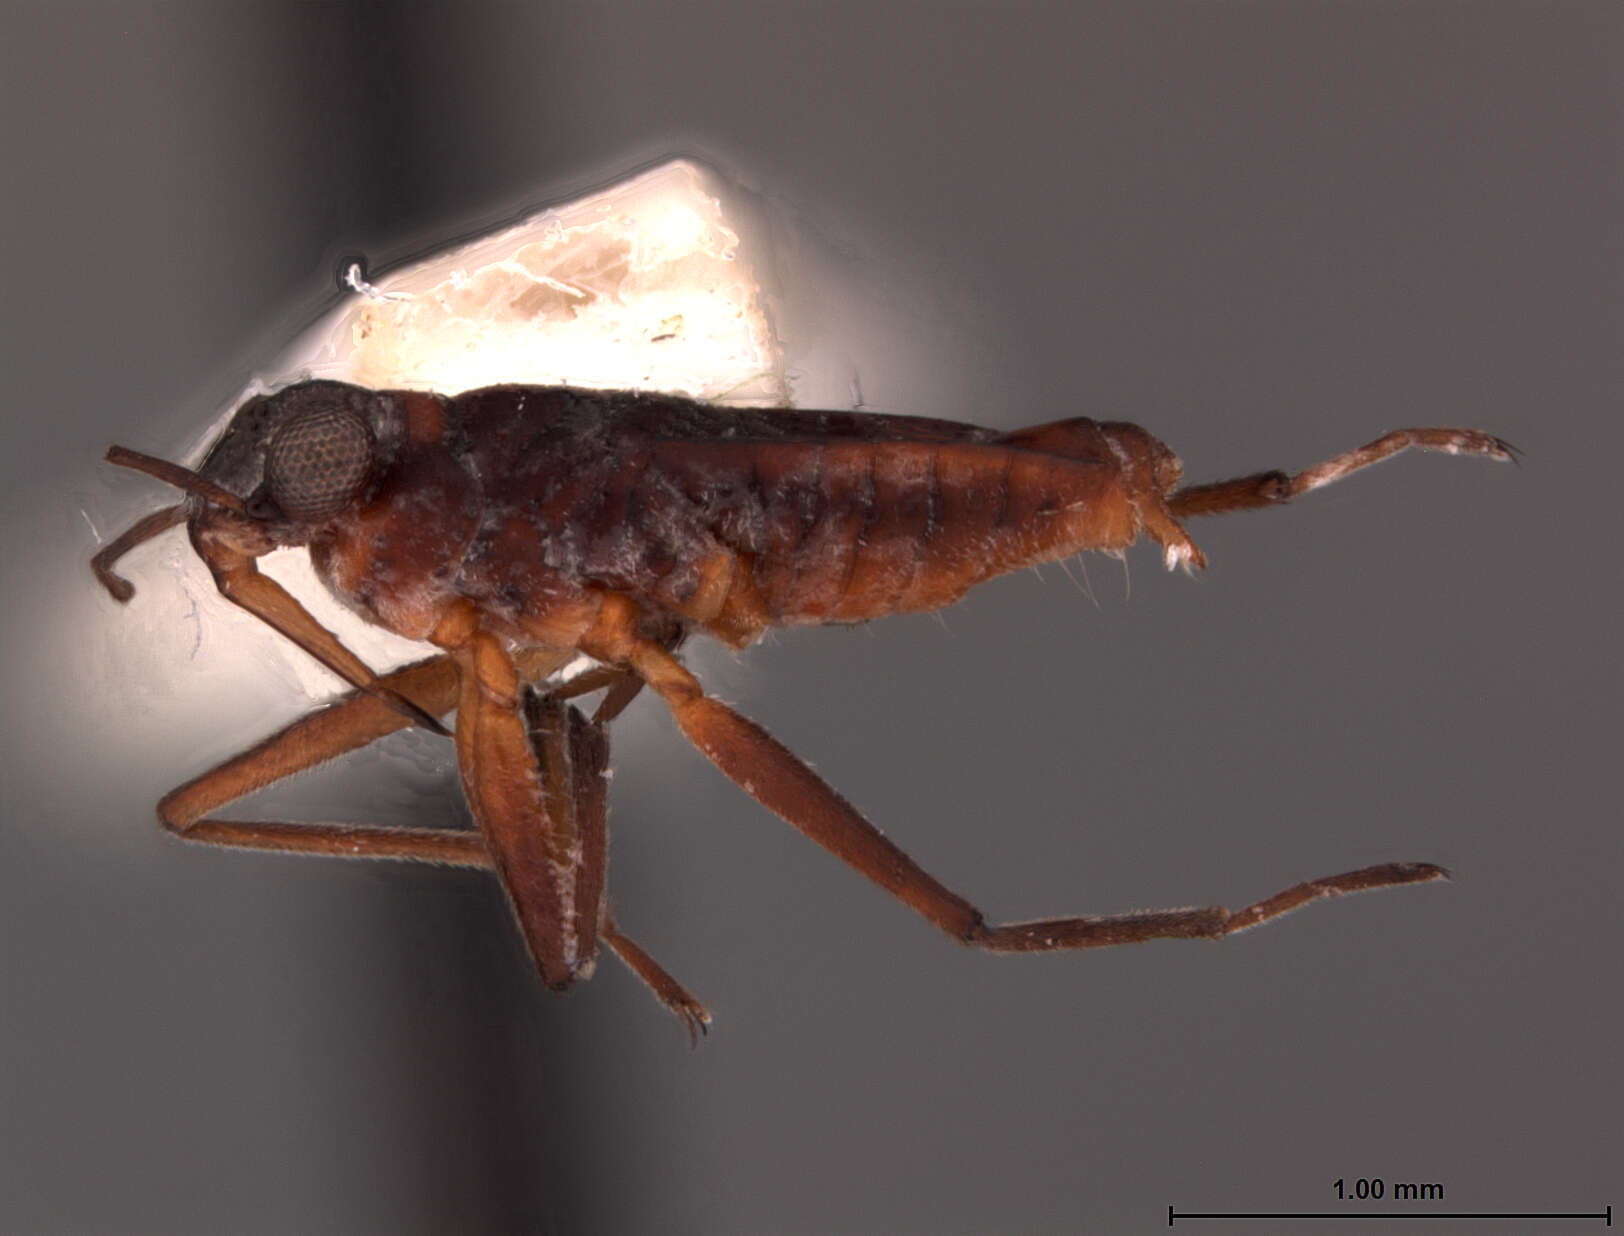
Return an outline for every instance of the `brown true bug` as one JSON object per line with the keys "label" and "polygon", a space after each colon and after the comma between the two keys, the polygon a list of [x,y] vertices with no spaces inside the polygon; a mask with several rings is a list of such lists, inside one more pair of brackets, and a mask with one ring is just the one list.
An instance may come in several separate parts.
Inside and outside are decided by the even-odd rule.
{"label": "brown true bug", "polygon": [[[673,654],[690,633],[742,648],[776,625],[843,623],[943,608],[987,578],[1091,549],[1121,552],[1144,533],[1161,547],[1168,567],[1205,565],[1180,519],[1280,504],[1412,446],[1508,461],[1513,448],[1482,431],[1403,429],[1294,475],[1270,472],[1183,488],[1178,457],[1141,427],[1076,418],[1007,433],[943,420],[857,413],[727,409],[672,395],[501,385],[450,397],[311,380],[243,403],[195,472],[114,446],[107,458],[181,486],[188,498],[141,521],[94,557],[96,576],[122,602],[134,590],[110,568],[131,547],[182,521],[221,591],[337,672],[358,689],[165,796],[157,810],[164,827],[188,840],[257,849],[430,862],[495,870],[544,981],[558,991],[591,974],[601,940],[696,1034],[710,1022],[706,1009],[615,924],[605,904],[607,726],[646,684],[657,692],[695,746],[754,798],[960,941],[997,952],[1034,952],[1232,934],[1319,898],[1444,877],[1433,864],[1394,862],[1300,884],[1238,911],[1202,908],[989,925],[972,904],[937,882],[772,736],[705,692]],[[234,821],[209,815],[242,795],[413,723],[446,734],[437,718],[453,711],[459,772],[478,830]],[[375,624],[443,648],[443,654],[378,677],[256,566],[257,557],[283,545],[305,545],[325,585]],[[600,688],[606,693],[590,719],[566,701]],[[555,676],[581,653],[599,666],[565,682]]]}

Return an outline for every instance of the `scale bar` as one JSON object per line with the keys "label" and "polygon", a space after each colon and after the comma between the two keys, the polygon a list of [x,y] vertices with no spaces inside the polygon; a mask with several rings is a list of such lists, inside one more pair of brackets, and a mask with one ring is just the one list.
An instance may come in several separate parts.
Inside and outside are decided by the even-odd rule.
{"label": "scale bar", "polygon": [[1263,1220],[1371,1219],[1436,1220],[1599,1220],[1612,1227],[1612,1205],[1599,1212],[1440,1212],[1418,1211],[1382,1212],[1360,1211],[1308,1212],[1177,1212],[1171,1204],[1168,1209],[1168,1226],[1174,1226],[1176,1220],[1217,1220],[1234,1219]]}

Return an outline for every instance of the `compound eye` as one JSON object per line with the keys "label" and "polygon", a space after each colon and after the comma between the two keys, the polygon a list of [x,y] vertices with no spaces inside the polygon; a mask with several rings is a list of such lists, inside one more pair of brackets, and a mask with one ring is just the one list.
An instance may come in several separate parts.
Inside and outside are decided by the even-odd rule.
{"label": "compound eye", "polygon": [[276,431],[267,448],[265,476],[270,496],[285,515],[297,522],[315,523],[334,516],[363,491],[371,473],[374,441],[370,427],[359,413],[344,407],[323,407],[296,414]]}

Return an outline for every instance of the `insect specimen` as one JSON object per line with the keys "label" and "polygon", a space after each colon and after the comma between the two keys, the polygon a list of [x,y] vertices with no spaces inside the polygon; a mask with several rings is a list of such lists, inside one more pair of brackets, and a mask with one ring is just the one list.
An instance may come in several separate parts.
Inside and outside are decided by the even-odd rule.
{"label": "insect specimen", "polygon": [[[1412,446],[1508,461],[1513,450],[1497,437],[1466,429],[1403,429],[1296,474],[1269,472],[1182,488],[1179,458],[1141,427],[1078,418],[1007,432],[940,420],[860,413],[726,409],[672,395],[501,385],[450,397],[311,380],[243,403],[196,472],[114,446],[107,457],[183,488],[185,500],[143,519],[94,558],[96,576],[121,601],[134,591],[111,567],[131,547],[182,521],[221,591],[346,679],[357,690],[168,794],[157,807],[162,825],[187,840],[258,849],[423,861],[495,871],[542,977],[556,991],[590,975],[603,942],[695,1033],[708,1025],[708,1011],[613,921],[605,906],[607,726],[646,685],[663,699],[687,738],[746,792],[950,935],[991,952],[1040,952],[1168,938],[1217,937],[1254,926],[1315,899],[1444,877],[1431,863],[1389,863],[1302,883],[1238,911],[1210,908],[989,924],[972,904],[934,879],[767,732],[706,693],[674,653],[695,633],[742,648],[774,626],[851,622],[944,608],[990,577],[1091,549],[1121,552],[1143,534],[1160,546],[1168,567],[1205,565],[1181,520],[1280,504]],[[454,711],[457,766],[478,830],[224,820],[210,814],[246,793],[413,724],[447,735],[438,719]],[[373,623],[442,648],[442,654],[378,677],[256,566],[257,557],[283,545],[305,545],[324,584]],[[556,675],[583,653],[597,666],[567,681]],[[603,690],[590,719],[569,700]]]}

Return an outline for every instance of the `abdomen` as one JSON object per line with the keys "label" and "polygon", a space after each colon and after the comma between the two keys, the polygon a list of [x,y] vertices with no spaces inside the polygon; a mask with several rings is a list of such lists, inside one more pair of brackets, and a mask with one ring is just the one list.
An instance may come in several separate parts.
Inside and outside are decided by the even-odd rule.
{"label": "abdomen", "polygon": [[739,554],[764,609],[775,625],[861,621],[896,613],[930,611],[954,603],[969,587],[999,574],[1092,548],[1118,549],[1132,542],[1136,526],[1114,462],[1071,458],[996,443],[888,442],[672,443],[657,445],[651,462],[699,507],[719,540]]}

